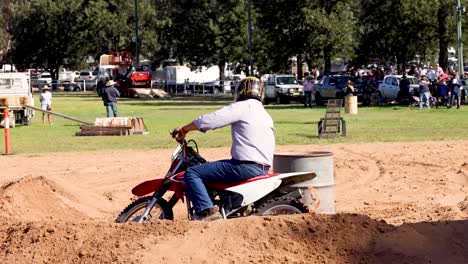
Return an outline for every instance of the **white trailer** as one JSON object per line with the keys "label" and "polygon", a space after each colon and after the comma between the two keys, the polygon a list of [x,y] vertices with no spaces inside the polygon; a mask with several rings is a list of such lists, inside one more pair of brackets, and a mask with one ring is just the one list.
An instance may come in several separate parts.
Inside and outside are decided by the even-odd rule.
{"label": "white trailer", "polygon": [[218,79],[220,74],[220,71],[218,66],[205,67],[192,71],[189,67],[185,66],[168,66],[165,68],[166,74],[166,80],[167,84],[172,85],[180,85],[184,84],[187,79],[191,83],[201,83],[210,82],[214,81]]}
{"label": "white trailer", "polygon": [[[2,113],[5,108],[9,110],[11,125],[12,127],[16,123],[21,123],[25,125],[29,125],[34,114],[33,109],[26,108],[25,105],[34,106],[34,102],[33,93],[28,73],[16,72],[18,73],[0,73],[0,109]],[[3,114],[0,118],[1,121],[3,118]]]}

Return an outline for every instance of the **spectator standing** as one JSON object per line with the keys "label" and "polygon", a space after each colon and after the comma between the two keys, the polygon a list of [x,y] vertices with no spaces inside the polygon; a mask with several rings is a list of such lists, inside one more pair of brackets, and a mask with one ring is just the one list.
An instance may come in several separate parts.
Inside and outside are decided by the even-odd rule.
{"label": "spectator standing", "polygon": [[419,78],[421,78],[422,73],[420,67],[416,66],[415,70],[414,77]]}
{"label": "spectator standing", "polygon": [[320,70],[319,72],[318,68],[314,68],[312,72],[312,75],[314,80],[318,80],[320,76]]}
{"label": "spectator standing", "polygon": [[429,88],[430,82],[426,79],[426,75],[422,74],[424,75],[421,75],[421,79],[419,81],[420,88],[419,95],[419,109],[422,109],[422,106],[425,98],[426,102],[427,108],[430,109],[430,92]]}
{"label": "spectator standing", "polygon": [[107,117],[111,117],[112,112],[114,117],[118,117],[119,116],[118,112],[117,103],[117,97],[121,95],[120,94],[118,90],[116,89],[114,85],[117,84],[112,80],[111,80],[106,83],[106,86],[102,94],[102,98],[103,102],[106,107]]}
{"label": "spectator standing", "polygon": [[450,99],[450,104],[448,108],[452,108],[453,106],[454,100],[456,100],[457,108],[458,109],[460,108],[461,90],[461,82],[460,77],[457,70],[455,70],[455,75],[452,81],[452,87]]}
{"label": "spectator standing", "polygon": [[[52,109],[52,95],[48,86],[49,85],[45,85],[42,87],[42,91],[40,96],[41,108],[43,110],[47,111],[51,111]],[[43,112],[42,115],[42,123],[45,124],[45,116],[47,115],[47,117],[49,125],[53,124],[52,123],[52,119],[51,115]]]}
{"label": "spectator standing", "polygon": [[413,76],[415,76],[416,71],[416,67],[413,65],[411,65],[409,72],[408,70],[408,75]]}
{"label": "spectator standing", "polygon": [[397,102],[398,100],[401,104],[404,100],[408,100],[410,98],[409,87],[409,82],[406,75],[404,74],[402,77],[402,78],[399,85],[400,91],[397,96]]}
{"label": "spectator standing", "polygon": [[370,105],[371,99],[370,101],[371,95],[371,84],[372,80],[371,77],[368,77],[363,81],[362,86],[362,104],[363,106],[367,106]]}
{"label": "spectator standing", "polygon": [[312,105],[312,94],[314,87],[314,81],[312,77],[312,76],[307,75],[305,79],[303,85],[304,97],[304,107],[311,107]]}
{"label": "spectator standing", "polygon": [[437,76],[438,78],[442,76],[443,73],[444,75],[444,72],[442,68],[439,64],[436,64],[437,70],[436,68],[437,72]]}
{"label": "spectator standing", "polygon": [[345,96],[353,96],[354,94],[355,89],[354,88],[353,84],[351,80],[348,80],[345,88]]}
{"label": "spectator standing", "polygon": [[449,75],[443,74],[439,77],[438,89],[437,94],[436,104],[436,108],[438,108],[439,104],[444,105],[446,104],[446,98],[448,90],[447,80]]}
{"label": "spectator standing", "polygon": [[436,94],[436,86],[437,74],[434,69],[433,66],[430,66],[430,67],[426,74],[428,79],[430,83],[430,86],[429,86],[431,94]]}

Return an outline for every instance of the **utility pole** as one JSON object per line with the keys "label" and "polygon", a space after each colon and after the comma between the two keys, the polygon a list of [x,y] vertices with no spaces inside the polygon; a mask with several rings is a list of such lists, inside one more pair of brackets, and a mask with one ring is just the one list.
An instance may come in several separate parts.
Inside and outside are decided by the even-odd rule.
{"label": "utility pole", "polygon": [[248,41],[249,55],[250,61],[249,59],[250,76],[253,76],[253,60],[252,41],[252,26],[251,7],[251,0],[248,0]]}
{"label": "utility pole", "polygon": [[136,64],[135,62],[135,67],[139,67],[139,40],[138,21],[138,0],[134,0],[134,8],[135,26],[135,36],[134,38],[136,55],[135,58]]}
{"label": "utility pole", "polygon": [[464,75],[463,49],[462,35],[461,24],[462,7],[460,1],[461,0],[456,0],[456,20],[457,34],[458,62],[459,69],[458,71],[461,79]]}

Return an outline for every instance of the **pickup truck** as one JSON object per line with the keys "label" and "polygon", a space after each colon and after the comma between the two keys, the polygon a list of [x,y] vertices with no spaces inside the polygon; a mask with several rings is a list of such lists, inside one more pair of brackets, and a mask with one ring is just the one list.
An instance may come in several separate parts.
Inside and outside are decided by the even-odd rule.
{"label": "pickup truck", "polygon": [[279,75],[273,74],[268,76],[265,87],[264,103],[267,104],[270,102],[276,102],[277,104],[288,103],[292,101],[296,101],[303,102],[304,99],[303,86],[299,84],[295,77],[292,75],[287,75],[283,74]]}

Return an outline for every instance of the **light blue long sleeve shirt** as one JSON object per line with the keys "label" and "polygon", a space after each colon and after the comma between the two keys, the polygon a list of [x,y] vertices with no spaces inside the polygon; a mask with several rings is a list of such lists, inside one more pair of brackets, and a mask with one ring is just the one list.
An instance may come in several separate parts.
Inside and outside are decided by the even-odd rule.
{"label": "light blue long sleeve shirt", "polygon": [[272,166],[275,147],[275,137],[273,120],[264,108],[260,101],[253,99],[249,99],[243,101],[235,102],[212,113],[206,114],[195,119],[194,122],[200,131],[205,132],[208,130],[220,128],[231,124],[231,131],[232,141],[231,154],[233,159],[245,161],[250,161],[265,165]]}

